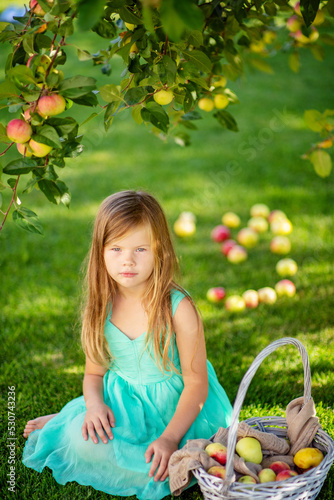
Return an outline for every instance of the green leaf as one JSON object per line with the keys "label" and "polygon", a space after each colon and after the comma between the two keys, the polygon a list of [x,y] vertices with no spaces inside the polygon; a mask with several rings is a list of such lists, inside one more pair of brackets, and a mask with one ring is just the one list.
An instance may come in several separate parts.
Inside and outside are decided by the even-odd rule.
{"label": "green leaf", "polygon": [[57,185],[55,181],[46,179],[42,179],[38,181],[38,186],[43,193],[49,201],[53,203],[58,205],[61,201],[61,192]]}
{"label": "green leaf", "polygon": [[141,112],[142,106],[140,105],[136,106],[134,106],[131,113],[132,117],[137,124],[141,125],[142,121],[143,123],[143,117],[142,119]]}
{"label": "green leaf", "polygon": [[203,45],[203,35],[201,31],[197,30],[194,30],[190,32],[188,38],[188,43],[189,45],[193,45],[195,47],[201,47],[199,46]]}
{"label": "green leaf", "polygon": [[184,120],[197,120],[202,119],[202,115],[198,112],[196,111],[192,111],[183,115],[182,118]]}
{"label": "green leaf", "polygon": [[167,114],[162,107],[158,104],[154,102],[148,102],[144,108],[142,108],[141,113],[143,120],[152,123],[156,127],[166,133],[168,132],[169,118]]}
{"label": "green leaf", "polygon": [[201,9],[191,0],[164,0],[161,5],[160,11],[160,15],[163,26],[169,38],[175,41],[179,41],[183,33],[186,29],[202,31],[204,18]]}
{"label": "green leaf", "polygon": [[34,168],[38,165],[36,161],[29,158],[20,158],[22,159],[17,159],[12,161],[5,166],[3,170],[4,173],[8,175],[19,175],[28,173]]}
{"label": "green leaf", "polygon": [[9,143],[11,142],[8,138],[5,126],[1,123],[0,124],[0,142]]}
{"label": "green leaf", "polygon": [[332,168],[332,161],[330,156],[327,152],[322,150],[323,149],[318,149],[314,151],[313,151],[310,156],[309,158],[313,165],[316,173],[321,177],[324,178],[329,176],[331,172]]}
{"label": "green leaf", "polygon": [[9,70],[7,73],[9,79],[19,88],[24,88],[27,84],[31,84],[32,83],[36,84],[36,81],[33,73],[31,69],[24,65],[17,65]]}
{"label": "green leaf", "polygon": [[24,49],[27,54],[32,55],[35,53],[34,44],[35,33],[29,33],[28,31],[28,33],[24,35],[22,43]]}
{"label": "green leaf", "polygon": [[317,12],[319,8],[320,0],[300,0],[300,9],[305,22],[306,26],[310,26],[310,25],[313,21],[315,19]]}
{"label": "green leaf", "polygon": [[90,0],[80,0],[77,7],[78,11],[78,26],[81,31],[87,31],[94,27],[97,23],[102,17],[104,12],[105,2],[104,0],[96,0],[93,2]]}
{"label": "green leaf", "polygon": [[132,24],[139,25],[143,23],[142,19],[136,15],[127,7],[122,7],[118,9],[118,12],[120,16],[123,21]]}
{"label": "green leaf", "polygon": [[130,88],[125,94],[124,96],[124,100],[129,106],[137,104],[144,99],[147,94],[147,90],[145,88],[141,87],[132,87],[134,88]]}
{"label": "green leaf", "polygon": [[191,50],[193,51],[188,51],[182,52],[183,55],[185,59],[193,64],[201,71],[206,73],[210,73],[212,65],[211,61],[208,56],[204,53],[198,50]]}
{"label": "green leaf", "polygon": [[238,127],[236,122],[234,118],[230,113],[225,110],[220,110],[213,115],[221,125],[229,130],[236,132],[238,131]]}
{"label": "green leaf", "polygon": [[[333,46],[334,46],[334,36],[333,36],[329,34],[321,34],[320,37],[320,41],[328,45]],[[334,0],[333,0],[333,4],[334,4]],[[334,18],[334,15],[333,16]]]}
{"label": "green leaf", "polygon": [[330,16],[334,17],[334,0],[329,0],[326,6],[327,10],[330,15]]}
{"label": "green leaf", "polygon": [[326,124],[326,120],[324,120],[323,115],[317,110],[306,110],[304,113],[304,120],[308,128],[316,132],[321,132],[325,126]]}
{"label": "green leaf", "polygon": [[270,74],[272,74],[274,73],[273,69],[267,62],[262,59],[254,58],[250,58],[250,63],[256,68],[262,72]]}
{"label": "green leaf", "polygon": [[0,210],[2,208],[3,202],[3,197],[1,191],[0,193]]}
{"label": "green leaf", "polygon": [[38,218],[36,214],[32,211],[26,208],[21,206],[19,209],[14,211],[12,216],[14,221],[17,225],[23,229],[33,233],[39,234],[43,235],[43,227]]}
{"label": "green leaf", "polygon": [[47,1],[48,0],[38,0],[38,3],[42,8],[45,12],[49,12],[51,10],[51,6],[50,5]]}
{"label": "green leaf", "polygon": [[57,132],[56,129],[49,125],[44,125],[36,129],[38,133],[33,135],[33,140],[40,143],[45,144],[54,148],[61,148],[62,146]]}
{"label": "green leaf", "polygon": [[77,50],[77,56],[79,61],[84,61],[91,60],[93,56],[86,50],[83,50],[79,48]]}
{"label": "green leaf", "polygon": [[176,143],[177,144],[182,147],[184,147],[190,145],[190,138],[189,134],[181,132],[174,134],[174,139]]}
{"label": "green leaf", "polygon": [[79,126],[75,119],[71,117],[62,118],[56,117],[52,117],[47,120],[47,124],[50,125],[55,128],[59,136],[64,137],[71,135],[76,136],[78,131]]}
{"label": "green leaf", "polygon": [[71,77],[63,80],[63,81],[60,85],[59,89],[61,94],[66,97],[71,98],[77,98],[83,96],[96,89],[96,82],[95,78],[78,75],[77,76]]}
{"label": "green leaf", "polygon": [[158,73],[160,77],[161,82],[164,84],[166,83],[170,85],[174,83],[176,75],[177,67],[177,66],[174,60],[169,57],[168,55],[164,55],[161,61],[157,66]]}
{"label": "green leaf", "polygon": [[58,180],[56,182],[57,188],[59,189],[61,196],[59,201],[67,207],[70,207],[71,197],[68,186],[62,181]]}
{"label": "green leaf", "polygon": [[11,97],[18,97],[19,93],[20,93],[16,86],[12,82],[7,79],[5,81],[0,84],[0,100]]}
{"label": "green leaf", "polygon": [[203,88],[207,90],[209,90],[207,83],[204,78],[198,77],[189,76],[189,81],[196,83],[198,85]]}
{"label": "green leaf", "polygon": [[108,84],[99,88],[99,92],[102,99],[107,102],[111,102],[119,100],[121,96],[121,91],[120,86],[117,86],[113,84]]}

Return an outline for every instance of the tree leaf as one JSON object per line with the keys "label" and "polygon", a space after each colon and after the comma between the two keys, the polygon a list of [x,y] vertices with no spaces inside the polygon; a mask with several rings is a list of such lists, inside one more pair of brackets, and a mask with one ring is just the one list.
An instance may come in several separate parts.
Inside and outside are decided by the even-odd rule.
{"label": "tree leaf", "polygon": [[144,99],[144,98],[147,94],[147,90],[145,88],[141,87],[134,87],[127,90],[127,91],[124,96],[124,101],[129,105],[133,105],[137,104]]}
{"label": "tree leaf", "polygon": [[0,100],[11,97],[18,97],[20,93],[15,84],[10,81],[7,78],[5,81],[0,84]]}
{"label": "tree leaf", "polygon": [[47,124],[50,125],[55,128],[59,136],[66,137],[70,135],[75,136],[77,135],[79,125],[78,124],[74,118],[70,117],[62,118],[56,117],[52,117],[47,120]]}
{"label": "tree leaf", "polygon": [[156,127],[166,133],[168,132],[169,118],[167,114],[162,107],[158,104],[154,102],[148,102],[144,108],[142,108],[141,113],[143,120],[152,123]]}
{"label": "tree leaf", "polygon": [[21,158],[12,161],[5,166],[3,170],[3,172],[7,175],[19,175],[28,173],[34,168],[38,165],[36,161],[29,158]]}
{"label": "tree leaf", "polygon": [[303,18],[305,22],[306,26],[310,26],[314,19],[315,19],[317,12],[319,8],[320,0],[300,0],[300,8]]}
{"label": "tree leaf", "polygon": [[38,181],[38,186],[43,193],[49,201],[53,203],[58,205],[61,201],[61,192],[57,185],[55,181],[46,179],[42,179]]}
{"label": "tree leaf", "polygon": [[38,218],[36,214],[32,211],[26,208],[21,206],[19,209],[14,211],[12,216],[14,221],[18,226],[27,231],[38,234],[43,234],[43,227]]}
{"label": "tree leaf", "polygon": [[321,177],[324,178],[329,176],[331,172],[332,168],[332,161],[330,155],[325,151],[321,149],[317,149],[310,154],[309,158],[312,163],[314,167],[315,172]]}
{"label": "tree leaf", "polygon": [[326,120],[324,120],[323,115],[317,110],[312,110],[314,109],[310,110],[306,110],[304,113],[304,120],[308,128],[316,132],[321,132],[326,124]]}
{"label": "tree leaf", "polygon": [[49,125],[44,125],[42,126],[37,128],[38,133],[33,135],[33,140],[40,143],[45,144],[54,148],[61,148],[62,146],[59,136],[55,128]]}
{"label": "tree leaf", "polygon": [[224,110],[220,110],[213,115],[222,126],[232,131],[237,132],[239,131],[238,128],[237,124],[234,118],[228,111]]}
{"label": "tree leaf", "polygon": [[206,73],[210,73],[212,65],[212,63],[210,59],[205,53],[198,50],[194,50],[190,51],[186,51],[182,52],[183,55],[185,59],[193,64],[201,71]]}
{"label": "tree leaf", "polygon": [[164,84],[166,83],[170,85],[174,83],[176,75],[177,67],[175,61],[168,56],[169,55],[164,55],[161,61],[157,65],[158,74],[159,74],[161,82]]}
{"label": "tree leaf", "polygon": [[121,96],[121,92],[120,87],[113,84],[108,84],[99,88],[99,93],[102,99],[107,102],[112,102],[116,100],[119,100]]}
{"label": "tree leaf", "polygon": [[250,63],[256,68],[262,72],[270,74],[272,74],[274,73],[273,69],[267,62],[262,59],[254,58],[250,58]]}
{"label": "tree leaf", "polygon": [[70,207],[71,197],[68,186],[62,181],[58,180],[56,182],[57,187],[59,190],[61,194],[60,202],[66,206],[66,207]]}
{"label": "tree leaf", "polygon": [[90,0],[81,0],[77,2],[78,16],[78,26],[81,31],[87,31],[94,27],[102,17],[104,12],[105,2],[104,0],[96,0],[93,2]]}
{"label": "tree leaf", "polygon": [[17,65],[9,70],[7,73],[9,79],[19,88],[24,88],[27,84],[36,83],[34,75],[31,69],[24,65]]}
{"label": "tree leaf", "polygon": [[95,78],[78,75],[77,76],[71,77],[63,80],[60,85],[59,89],[61,94],[66,97],[71,98],[76,98],[87,94],[92,91],[96,89],[96,82]]}

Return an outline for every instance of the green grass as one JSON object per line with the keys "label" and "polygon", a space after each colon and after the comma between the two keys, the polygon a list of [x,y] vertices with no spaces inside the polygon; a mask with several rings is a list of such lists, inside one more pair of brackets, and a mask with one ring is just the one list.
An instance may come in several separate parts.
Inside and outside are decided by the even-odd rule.
{"label": "green grass", "polygon": [[[81,266],[89,245],[93,218],[102,199],[113,192],[128,188],[149,190],[161,201],[171,226],[181,211],[190,210],[197,215],[197,233],[187,241],[174,238],[183,276],[182,283],[198,303],[204,318],[208,357],[215,367],[219,379],[233,403],[241,379],[257,354],[272,341],[285,336],[298,338],[308,350],[312,375],[312,393],[323,429],[334,438],[334,359],[333,212],[334,190],[333,176],[324,180],[316,176],[311,165],[299,157],[317,137],[304,127],[301,117],[304,109],[333,109],[332,77],[334,66],[334,50],[330,48],[325,63],[316,62],[309,54],[303,54],[301,73],[297,76],[289,71],[285,56],[272,60],[275,76],[252,72],[244,80],[231,84],[242,104],[231,109],[239,122],[240,131],[237,135],[221,129],[210,116],[205,116],[192,136],[193,146],[184,150],[172,142],[164,143],[129,119],[117,118],[107,135],[100,119],[84,125],[86,152],[80,157],[69,162],[61,176],[68,184],[72,193],[71,209],[50,205],[39,191],[27,196],[19,193],[22,203],[38,213],[45,227],[45,237],[34,236],[18,229],[9,218],[0,239],[1,299],[0,315],[2,411],[4,430],[1,436],[2,452],[1,484],[7,481],[7,386],[16,385],[16,426],[17,446],[16,479],[17,499],[105,499],[113,497],[75,483],[59,486],[48,469],[41,474],[24,467],[20,461],[25,441],[21,434],[27,420],[40,415],[58,411],[70,400],[81,394],[84,360],[79,344],[78,310],[81,284]],[[273,285],[279,280],[274,267],[279,258],[268,251],[270,234],[264,236],[243,265],[233,266],[224,260],[217,245],[210,241],[210,232],[227,209],[237,212],[246,225],[251,205],[260,201],[286,212],[293,224],[291,257],[297,261],[300,270],[294,279],[297,287],[297,297],[236,315],[227,312],[222,305],[210,305],[205,298],[207,288],[220,285],[225,287],[228,294],[240,293],[247,289]],[[292,347],[283,347],[265,360],[252,381],[243,405],[241,417],[272,415],[283,415],[288,402],[303,394],[303,370],[298,352]],[[80,73],[97,76],[100,83],[111,81],[87,63],[74,67],[74,60],[70,58],[68,75]],[[334,474],[333,467],[318,498],[324,500],[333,499]],[[93,35],[91,41],[79,36],[75,41],[83,48],[94,50],[101,46],[101,40]],[[198,500],[201,496],[197,486],[182,495],[182,499]],[[1,498],[15,498],[3,486]],[[120,64],[113,72],[112,82],[122,70]],[[89,111],[80,114],[80,123]],[[4,124],[7,116],[2,112],[1,120]]]}

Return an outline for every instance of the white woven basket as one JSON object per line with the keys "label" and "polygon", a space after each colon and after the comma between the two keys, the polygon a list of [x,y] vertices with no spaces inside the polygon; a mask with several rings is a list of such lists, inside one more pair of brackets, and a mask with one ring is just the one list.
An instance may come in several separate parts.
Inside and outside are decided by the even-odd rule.
{"label": "white woven basket", "polygon": [[[283,338],[270,344],[257,356],[241,381],[234,405],[231,423],[229,430],[227,450],[226,475],[225,480],[209,475],[202,467],[193,471],[202,492],[205,500],[244,500],[314,500],[319,493],[334,459],[334,442],[327,433],[320,429],[315,436],[313,444],[324,452],[324,458],[318,466],[301,475],[292,477],[284,481],[273,482],[258,484],[249,484],[234,482],[233,458],[236,442],[240,411],[249,385],[256,371],[264,359],[279,347],[289,344],[296,346],[301,354],[304,368],[304,404],[311,398],[311,378],[308,355],[306,350],[302,343],[293,338]],[[263,432],[271,432],[280,437],[287,437],[287,424],[285,418],[272,416],[246,419],[246,423]]]}

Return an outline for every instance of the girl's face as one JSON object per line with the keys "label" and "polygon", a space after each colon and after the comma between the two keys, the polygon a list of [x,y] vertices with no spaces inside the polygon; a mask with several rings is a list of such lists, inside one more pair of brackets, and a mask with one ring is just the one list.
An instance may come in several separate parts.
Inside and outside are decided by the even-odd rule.
{"label": "girl's face", "polygon": [[119,239],[110,241],[104,248],[104,259],[108,274],[117,284],[120,290],[129,290],[143,293],[147,284],[147,282],[153,271],[155,258],[152,246],[152,240],[150,228],[148,224],[143,224],[130,231]]}

